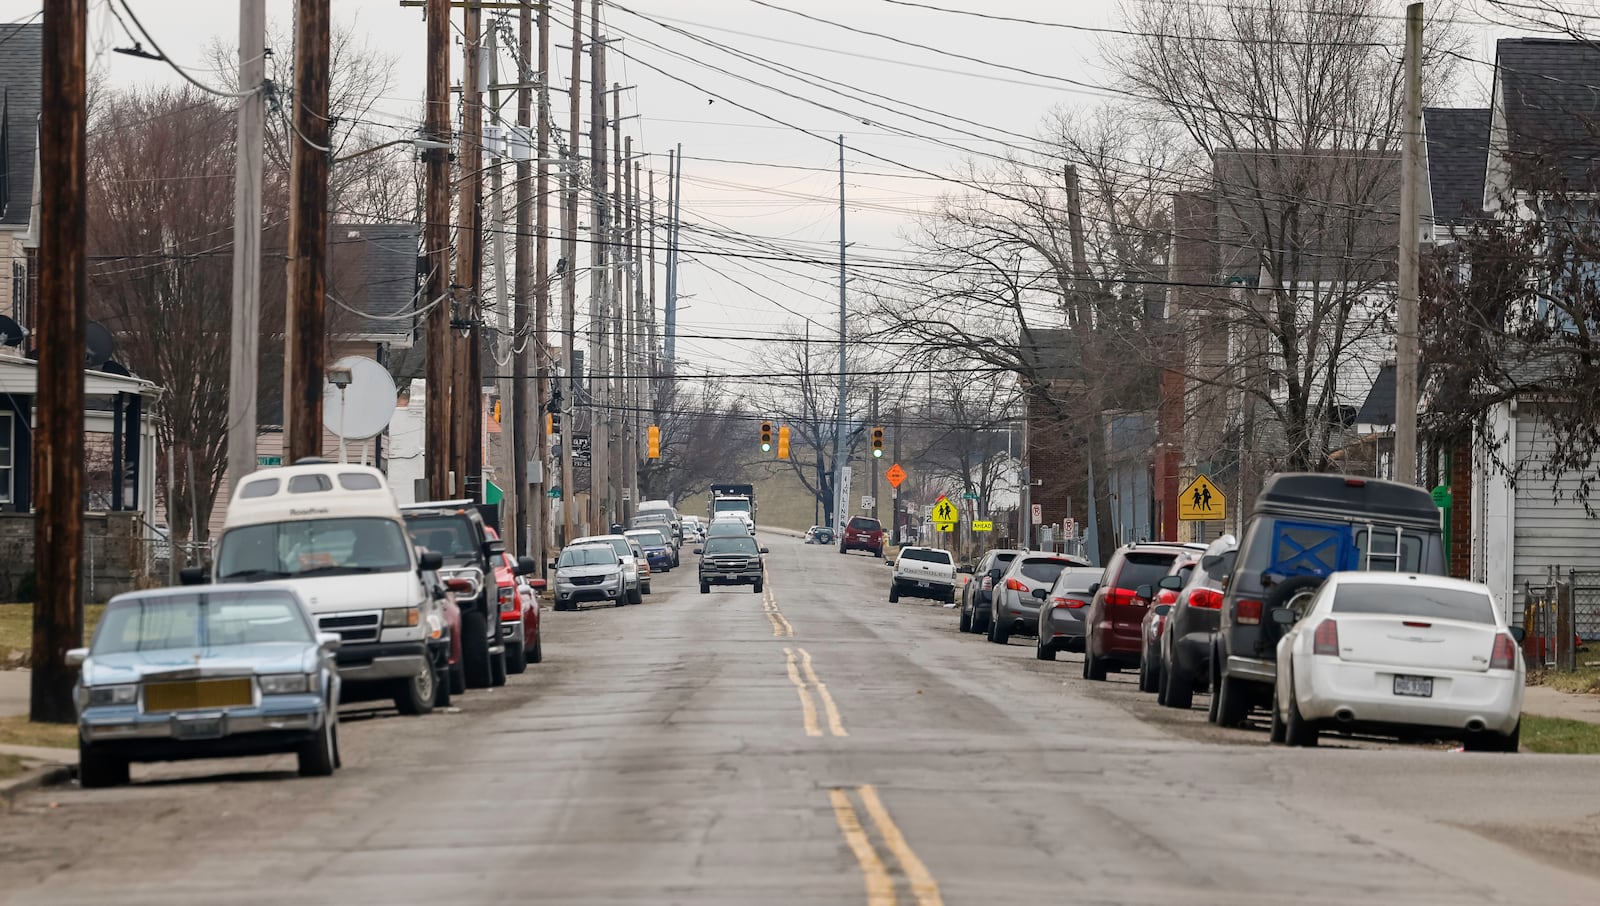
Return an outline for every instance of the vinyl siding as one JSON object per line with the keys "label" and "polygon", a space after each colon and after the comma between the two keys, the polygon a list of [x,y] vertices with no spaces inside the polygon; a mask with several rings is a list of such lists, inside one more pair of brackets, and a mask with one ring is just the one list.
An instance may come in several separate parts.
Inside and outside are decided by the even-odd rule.
{"label": "vinyl siding", "polygon": [[[1521,605],[1525,583],[1537,587],[1548,583],[1552,567],[1564,574],[1569,570],[1600,572],[1600,519],[1590,517],[1581,501],[1573,499],[1577,486],[1575,473],[1562,474],[1558,479],[1541,475],[1543,464],[1548,462],[1552,444],[1547,426],[1537,420],[1537,414],[1524,407],[1516,422],[1517,461],[1521,470],[1514,491],[1513,579],[1515,600]],[[1592,501],[1600,513],[1600,497]],[[1520,617],[1521,606],[1514,615]]]}

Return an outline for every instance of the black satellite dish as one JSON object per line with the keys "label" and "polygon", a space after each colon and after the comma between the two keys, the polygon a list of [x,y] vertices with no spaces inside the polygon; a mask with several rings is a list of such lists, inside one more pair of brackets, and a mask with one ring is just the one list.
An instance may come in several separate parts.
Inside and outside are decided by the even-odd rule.
{"label": "black satellite dish", "polygon": [[0,316],[0,346],[7,347],[21,346],[27,332],[10,317]]}
{"label": "black satellite dish", "polygon": [[104,373],[123,376],[132,376],[131,371],[120,363],[114,360],[109,360],[99,369]]}
{"label": "black satellite dish", "polygon": [[114,340],[110,332],[97,322],[90,322],[85,327],[86,357],[86,365],[90,368],[98,368],[110,360],[115,350]]}

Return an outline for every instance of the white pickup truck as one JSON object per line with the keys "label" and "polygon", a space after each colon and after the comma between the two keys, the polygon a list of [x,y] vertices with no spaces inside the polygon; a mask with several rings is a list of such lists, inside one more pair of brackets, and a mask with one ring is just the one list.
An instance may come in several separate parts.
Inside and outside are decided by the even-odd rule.
{"label": "white pickup truck", "polygon": [[889,597],[890,602],[897,602],[901,596],[925,598],[949,603],[953,602],[957,569],[948,551],[929,547],[909,546],[901,549],[893,567]]}

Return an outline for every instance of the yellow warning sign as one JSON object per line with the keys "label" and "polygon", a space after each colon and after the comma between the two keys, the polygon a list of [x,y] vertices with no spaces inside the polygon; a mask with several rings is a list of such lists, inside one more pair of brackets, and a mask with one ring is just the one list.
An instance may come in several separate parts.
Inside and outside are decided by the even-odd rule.
{"label": "yellow warning sign", "polygon": [[939,531],[952,531],[954,527],[959,521],[959,511],[955,504],[945,497],[941,497],[933,506],[931,516],[932,522],[939,527]]}
{"label": "yellow warning sign", "polygon": [[1197,475],[1179,496],[1178,507],[1179,519],[1187,521],[1205,521],[1220,520],[1226,518],[1226,498],[1222,491],[1204,475]]}
{"label": "yellow warning sign", "polygon": [[974,520],[972,524],[972,530],[976,532],[989,532],[993,531],[993,520]]}

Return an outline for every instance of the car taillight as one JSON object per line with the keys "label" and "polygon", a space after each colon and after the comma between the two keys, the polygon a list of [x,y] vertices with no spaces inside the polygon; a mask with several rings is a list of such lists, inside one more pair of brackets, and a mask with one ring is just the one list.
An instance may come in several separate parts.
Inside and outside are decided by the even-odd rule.
{"label": "car taillight", "polygon": [[1514,669],[1516,658],[1515,644],[1509,634],[1501,633],[1496,636],[1489,665],[1489,669]]}
{"label": "car taillight", "polygon": [[1176,603],[1177,597],[1177,593],[1169,589],[1163,589],[1157,595],[1155,602],[1157,604],[1172,604]]}
{"label": "car taillight", "polygon": [[1220,591],[1204,588],[1200,588],[1191,592],[1189,600],[1189,607],[1208,609],[1220,609],[1223,601],[1223,596]]}
{"label": "car taillight", "polygon": [[1106,600],[1107,605],[1125,606],[1135,604],[1140,600],[1134,589],[1113,588],[1107,591]]}
{"label": "car taillight", "polygon": [[1337,624],[1333,619],[1324,619],[1316,628],[1313,638],[1313,654],[1339,657],[1339,644]]}
{"label": "car taillight", "polygon": [[517,609],[517,593],[515,587],[501,587],[498,589],[499,607],[502,612],[515,612]]}
{"label": "car taillight", "polygon": [[1052,599],[1053,606],[1057,608],[1081,609],[1088,603],[1080,599],[1059,596]]}
{"label": "car taillight", "polygon": [[1025,593],[1029,591],[1028,587],[1017,579],[1013,578],[1005,580],[1005,588],[1009,590]]}
{"label": "car taillight", "polygon": [[1236,622],[1245,625],[1258,625],[1261,621],[1263,606],[1261,600],[1249,599],[1240,599],[1237,604]]}

